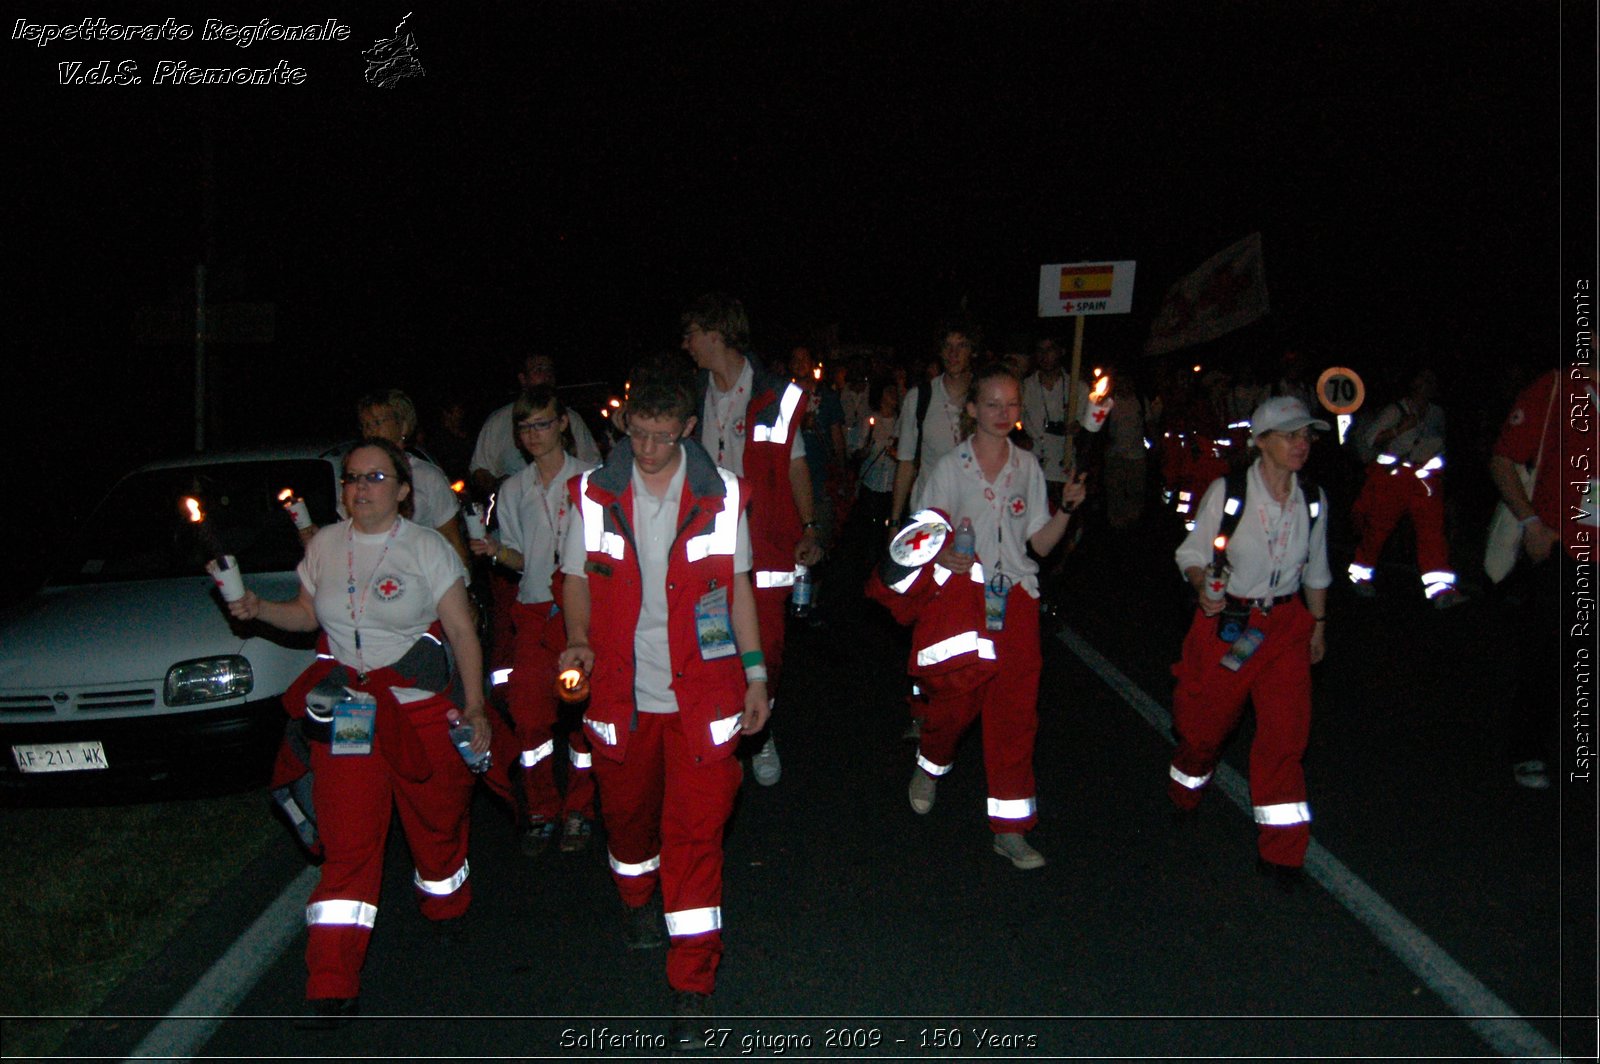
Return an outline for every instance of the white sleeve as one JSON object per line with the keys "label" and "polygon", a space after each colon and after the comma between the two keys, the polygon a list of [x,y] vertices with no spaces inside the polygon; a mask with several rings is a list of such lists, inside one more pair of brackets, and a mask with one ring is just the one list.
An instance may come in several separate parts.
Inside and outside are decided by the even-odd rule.
{"label": "white sleeve", "polygon": [[1320,516],[1313,522],[1309,539],[1307,566],[1302,579],[1303,586],[1313,589],[1328,588],[1333,582],[1328,560],[1327,541],[1327,530],[1330,516],[1326,495],[1319,487],[1320,505]]}
{"label": "white sleeve", "polygon": [[916,411],[921,389],[928,386],[924,384],[910,390],[902,401],[897,428],[898,442],[897,451],[900,460],[909,461],[916,452],[921,426],[917,424]]}
{"label": "white sleeve", "polygon": [[1025,496],[1028,518],[1023,539],[1029,539],[1047,524],[1050,518],[1048,496],[1042,468],[1037,459],[1030,453],[1019,450],[1026,475]]}
{"label": "white sleeve", "polygon": [[584,524],[582,506],[578,505],[571,509],[561,552],[561,571],[567,575],[587,579],[584,567],[587,557],[584,541]]}
{"label": "white sleeve", "polygon": [[498,477],[497,455],[498,449],[493,441],[493,430],[497,421],[495,414],[491,414],[486,420],[477,437],[472,455],[469,461],[469,469],[474,471],[481,469],[494,474]]}
{"label": "white sleeve", "polygon": [[748,522],[748,512],[740,513],[737,525],[736,542],[736,549],[734,563],[735,573],[748,572],[752,569],[752,552]]}
{"label": "white sleeve", "polygon": [[959,492],[953,489],[948,471],[954,468],[946,459],[953,456],[953,452],[935,463],[914,485],[913,498],[908,508],[908,513],[932,507],[940,509],[953,521],[958,520]]}
{"label": "white sleeve", "polygon": [[434,529],[418,526],[417,556],[419,564],[425,575],[435,606],[456,582],[466,583],[467,575],[462,563],[454,548]]}
{"label": "white sleeve", "polygon": [[527,489],[523,476],[519,474],[504,481],[497,495],[495,511],[499,522],[499,538],[501,543],[525,555],[528,547],[524,537],[525,519],[524,508],[532,501],[536,501],[533,493]]}

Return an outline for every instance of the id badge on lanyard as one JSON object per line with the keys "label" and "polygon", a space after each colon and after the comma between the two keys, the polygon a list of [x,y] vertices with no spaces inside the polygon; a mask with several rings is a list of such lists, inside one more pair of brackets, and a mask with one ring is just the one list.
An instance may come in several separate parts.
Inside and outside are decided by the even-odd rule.
{"label": "id badge on lanyard", "polygon": [[997,632],[1003,631],[1008,593],[1013,583],[1011,579],[1003,573],[997,572],[985,585],[985,615],[986,631]]}
{"label": "id badge on lanyard", "polygon": [[375,731],[376,703],[372,696],[362,693],[353,693],[334,705],[332,717],[330,753],[334,755],[360,756],[370,754]]}
{"label": "id badge on lanyard", "polygon": [[698,641],[702,658],[708,661],[733,656],[737,651],[731,627],[728,587],[714,587],[697,601],[695,611]]}

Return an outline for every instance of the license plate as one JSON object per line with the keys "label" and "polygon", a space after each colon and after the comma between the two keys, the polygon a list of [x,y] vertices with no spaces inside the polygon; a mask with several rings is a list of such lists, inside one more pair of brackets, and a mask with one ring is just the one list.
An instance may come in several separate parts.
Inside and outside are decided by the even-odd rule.
{"label": "license plate", "polygon": [[98,741],[79,741],[67,743],[12,745],[12,752],[18,768],[25,773],[35,773],[98,770],[108,769],[108,765],[102,743]]}

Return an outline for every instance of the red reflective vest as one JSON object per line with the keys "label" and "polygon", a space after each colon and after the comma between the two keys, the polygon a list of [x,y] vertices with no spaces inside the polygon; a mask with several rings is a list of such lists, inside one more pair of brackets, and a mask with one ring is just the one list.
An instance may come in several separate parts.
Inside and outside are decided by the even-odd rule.
{"label": "red reflective vest", "polygon": [[[790,474],[794,434],[799,431],[808,407],[805,388],[754,366],[751,397],[746,412],[742,478],[751,499],[749,523],[752,553],[752,580],[754,587],[791,586],[795,565],[795,549],[803,531],[792,493]],[[697,378],[697,411],[702,411],[710,381],[710,371],[702,371]]]}
{"label": "red reflective vest", "polygon": [[886,559],[868,580],[867,595],[886,606],[900,623],[913,625],[912,644],[906,671],[920,678],[931,692],[954,692],[973,689],[998,671],[996,649],[985,624],[984,571],[977,563],[966,577],[931,562],[917,568],[906,568]]}
{"label": "red reflective vest", "polygon": [[[749,502],[741,480],[717,467],[698,441],[685,440],[681,446],[687,467],[678,516],[678,532],[669,549],[667,578],[668,636],[672,673],[671,685],[695,761],[717,760],[733,754],[747,687],[738,655],[707,661],[701,655],[695,610],[700,598],[719,587],[727,588],[731,613],[738,520]],[[582,522],[590,606],[589,639],[596,655],[588,708],[582,720],[597,752],[617,762],[625,759],[628,739],[635,722],[635,633],[644,594],[634,531],[633,464],[631,442],[624,438],[613,449],[605,464],[569,481],[575,512]]]}

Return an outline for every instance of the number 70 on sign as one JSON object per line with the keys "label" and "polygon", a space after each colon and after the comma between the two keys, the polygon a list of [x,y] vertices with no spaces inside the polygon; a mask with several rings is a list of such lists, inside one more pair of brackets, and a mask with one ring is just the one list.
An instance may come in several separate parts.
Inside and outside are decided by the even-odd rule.
{"label": "number 70 on sign", "polygon": [[1362,406],[1365,398],[1365,391],[1362,379],[1354,370],[1336,365],[1327,369],[1319,376],[1316,387],[1317,397],[1322,406],[1335,415],[1339,442],[1342,446],[1353,419],[1352,415]]}

